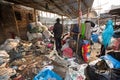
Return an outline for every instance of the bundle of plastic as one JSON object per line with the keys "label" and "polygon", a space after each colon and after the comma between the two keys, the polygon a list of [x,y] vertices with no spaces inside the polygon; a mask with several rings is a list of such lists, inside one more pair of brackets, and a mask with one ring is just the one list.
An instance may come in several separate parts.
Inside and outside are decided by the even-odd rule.
{"label": "bundle of plastic", "polygon": [[41,22],[33,22],[29,24],[28,25],[27,27],[29,32],[31,33],[35,33],[42,32],[43,31],[41,27],[42,26]]}
{"label": "bundle of plastic", "polygon": [[[50,32],[49,32],[47,27],[44,25],[43,26],[41,22],[34,22],[29,24],[28,23],[27,29],[28,27],[27,36],[29,41],[33,40],[34,39],[42,39],[43,36],[44,35],[46,38],[50,38],[48,37],[52,36]],[[41,34],[43,33],[43,35]]]}

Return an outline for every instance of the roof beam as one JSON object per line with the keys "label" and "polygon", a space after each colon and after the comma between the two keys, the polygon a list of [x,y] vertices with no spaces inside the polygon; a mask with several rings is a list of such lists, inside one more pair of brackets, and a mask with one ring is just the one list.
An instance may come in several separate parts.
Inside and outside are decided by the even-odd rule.
{"label": "roof beam", "polygon": [[85,1],[84,0],[81,0],[84,5],[88,8],[90,7],[85,3]]}
{"label": "roof beam", "polygon": [[[62,4],[58,7],[62,7],[68,5],[75,3],[77,2],[75,1],[71,2],[70,2],[66,4]],[[56,9],[54,8],[53,8],[51,9]]]}
{"label": "roof beam", "polygon": [[[33,8],[44,11],[54,13],[59,15],[63,15],[64,16],[63,14],[60,14],[54,11],[50,10],[46,10],[45,5],[39,3],[33,2],[32,5],[28,4],[28,2],[24,2],[17,0],[7,0],[5,1],[16,3],[14,4],[19,4]],[[37,6],[38,4],[39,6],[39,7]],[[42,8],[39,8],[40,6]],[[29,3],[31,3],[30,1]],[[34,3],[35,3],[35,4],[34,5]],[[37,5],[36,6],[36,4],[37,4]]]}
{"label": "roof beam", "polygon": [[69,4],[68,5],[68,0],[62,0],[62,2],[68,6],[71,10],[72,11],[72,15],[78,16],[76,15],[79,15],[75,12],[77,12],[75,8]]}

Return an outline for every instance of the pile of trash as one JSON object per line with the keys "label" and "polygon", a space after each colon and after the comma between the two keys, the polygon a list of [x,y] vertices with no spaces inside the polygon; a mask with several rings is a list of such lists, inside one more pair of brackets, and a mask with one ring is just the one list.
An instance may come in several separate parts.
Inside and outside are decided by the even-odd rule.
{"label": "pile of trash", "polygon": [[[119,52],[112,52],[108,53],[108,55],[103,56],[89,63],[80,64],[76,62],[76,57],[74,56],[71,57],[67,55],[59,56],[57,51],[56,51],[53,43],[52,46],[53,46],[51,49],[51,45],[48,43],[46,43],[43,41],[34,40],[30,41],[25,41],[17,39],[7,39],[4,44],[1,45],[0,49],[0,80],[6,80],[10,79],[15,80],[26,80],[24,79],[31,80],[49,79],[58,80],[95,80],[93,79],[100,80],[111,80],[111,79],[115,80],[119,79],[119,72],[120,64],[119,59],[120,61],[119,55],[120,57]],[[67,41],[68,47],[63,47],[63,52],[66,51],[65,55],[67,52],[65,49],[71,48],[74,51],[73,49],[74,47],[70,45],[72,45],[76,43],[72,40],[68,40],[70,41],[68,43]],[[88,41],[83,40],[83,46],[87,46],[89,49]],[[87,52],[82,48],[85,53],[83,54],[88,54],[88,52]],[[9,46],[13,44],[15,46]],[[99,78],[95,77],[98,76]],[[69,50],[68,53],[69,55]],[[94,76],[93,74],[94,72]]]}
{"label": "pile of trash", "polygon": [[31,22],[33,23],[29,23],[27,27],[28,28],[27,35],[29,41],[33,40],[34,39],[39,39],[43,40],[44,39],[49,40],[50,37],[54,37],[53,36],[46,26],[44,24],[43,26],[41,22]]}
{"label": "pile of trash", "polygon": [[7,67],[7,63],[8,63],[10,59],[9,56],[5,50],[0,50],[0,80],[7,80],[12,76],[16,74],[16,71],[8,66]]}
{"label": "pile of trash", "polygon": [[[49,58],[44,55],[51,55],[49,54],[53,53],[53,43],[47,42],[46,43],[43,41],[39,41],[35,39],[31,41],[25,41],[18,39],[7,39],[0,47],[0,70],[1,72],[0,76],[0,80],[9,80],[7,79],[17,80],[21,79],[23,80],[27,79],[28,80],[32,80],[38,73],[40,71],[47,66],[54,66],[54,69],[53,70],[57,71],[59,73],[63,76],[65,76],[61,74],[65,71],[65,67],[60,65],[56,62],[56,61]],[[61,70],[60,70],[56,69],[59,67]],[[63,72],[60,71],[63,70],[64,70]]]}
{"label": "pile of trash", "polygon": [[[89,62],[89,60],[91,53],[91,44],[89,40],[86,40],[80,39],[77,44],[76,40],[71,39],[69,34],[65,35],[62,40],[62,44],[63,44],[62,48],[60,52],[55,50],[55,46],[54,41],[52,35],[48,30],[46,26],[43,25],[39,22],[33,22],[28,25],[28,30],[27,34],[28,38],[29,41],[25,41],[18,38],[14,39],[7,39],[0,47],[0,80],[118,80],[120,79],[119,74],[120,76],[120,58],[119,56],[120,52],[115,52],[115,51],[109,52],[104,56],[102,56],[96,60]],[[114,47],[119,41],[119,39],[113,41]],[[78,63],[81,57],[84,62],[85,63]],[[76,55],[76,49],[77,49],[76,45],[78,45],[78,52]],[[92,40],[96,42],[99,40],[97,39]],[[92,38],[96,38],[95,34]],[[117,51],[118,47],[115,47]],[[57,55],[60,54],[62,55]]]}

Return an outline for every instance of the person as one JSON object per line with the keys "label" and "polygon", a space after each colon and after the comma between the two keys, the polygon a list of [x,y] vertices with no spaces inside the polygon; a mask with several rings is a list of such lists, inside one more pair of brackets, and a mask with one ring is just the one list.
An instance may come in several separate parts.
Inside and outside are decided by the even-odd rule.
{"label": "person", "polygon": [[99,57],[105,55],[106,48],[110,45],[111,39],[113,35],[114,31],[113,26],[113,21],[112,20],[108,20],[106,24],[106,26],[102,33],[102,41],[101,50],[99,55],[96,55]]}
{"label": "person", "polygon": [[71,34],[73,38],[73,40],[77,41],[78,36],[79,32],[79,25],[78,24],[74,24],[71,28]]}
{"label": "person", "polygon": [[61,42],[61,38],[63,31],[63,26],[64,25],[60,24],[60,19],[58,18],[57,17],[56,22],[54,25],[53,30],[55,40],[56,48],[57,51],[61,50],[62,47]]}

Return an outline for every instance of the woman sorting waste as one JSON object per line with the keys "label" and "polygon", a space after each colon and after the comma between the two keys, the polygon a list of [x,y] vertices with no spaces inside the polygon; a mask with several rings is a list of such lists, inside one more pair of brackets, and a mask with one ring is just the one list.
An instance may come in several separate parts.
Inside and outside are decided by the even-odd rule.
{"label": "woman sorting waste", "polygon": [[102,42],[100,54],[96,56],[99,57],[105,55],[105,51],[106,49],[109,45],[111,41],[111,39],[113,35],[114,31],[113,26],[113,21],[112,20],[108,20],[106,24],[106,26],[102,33]]}

